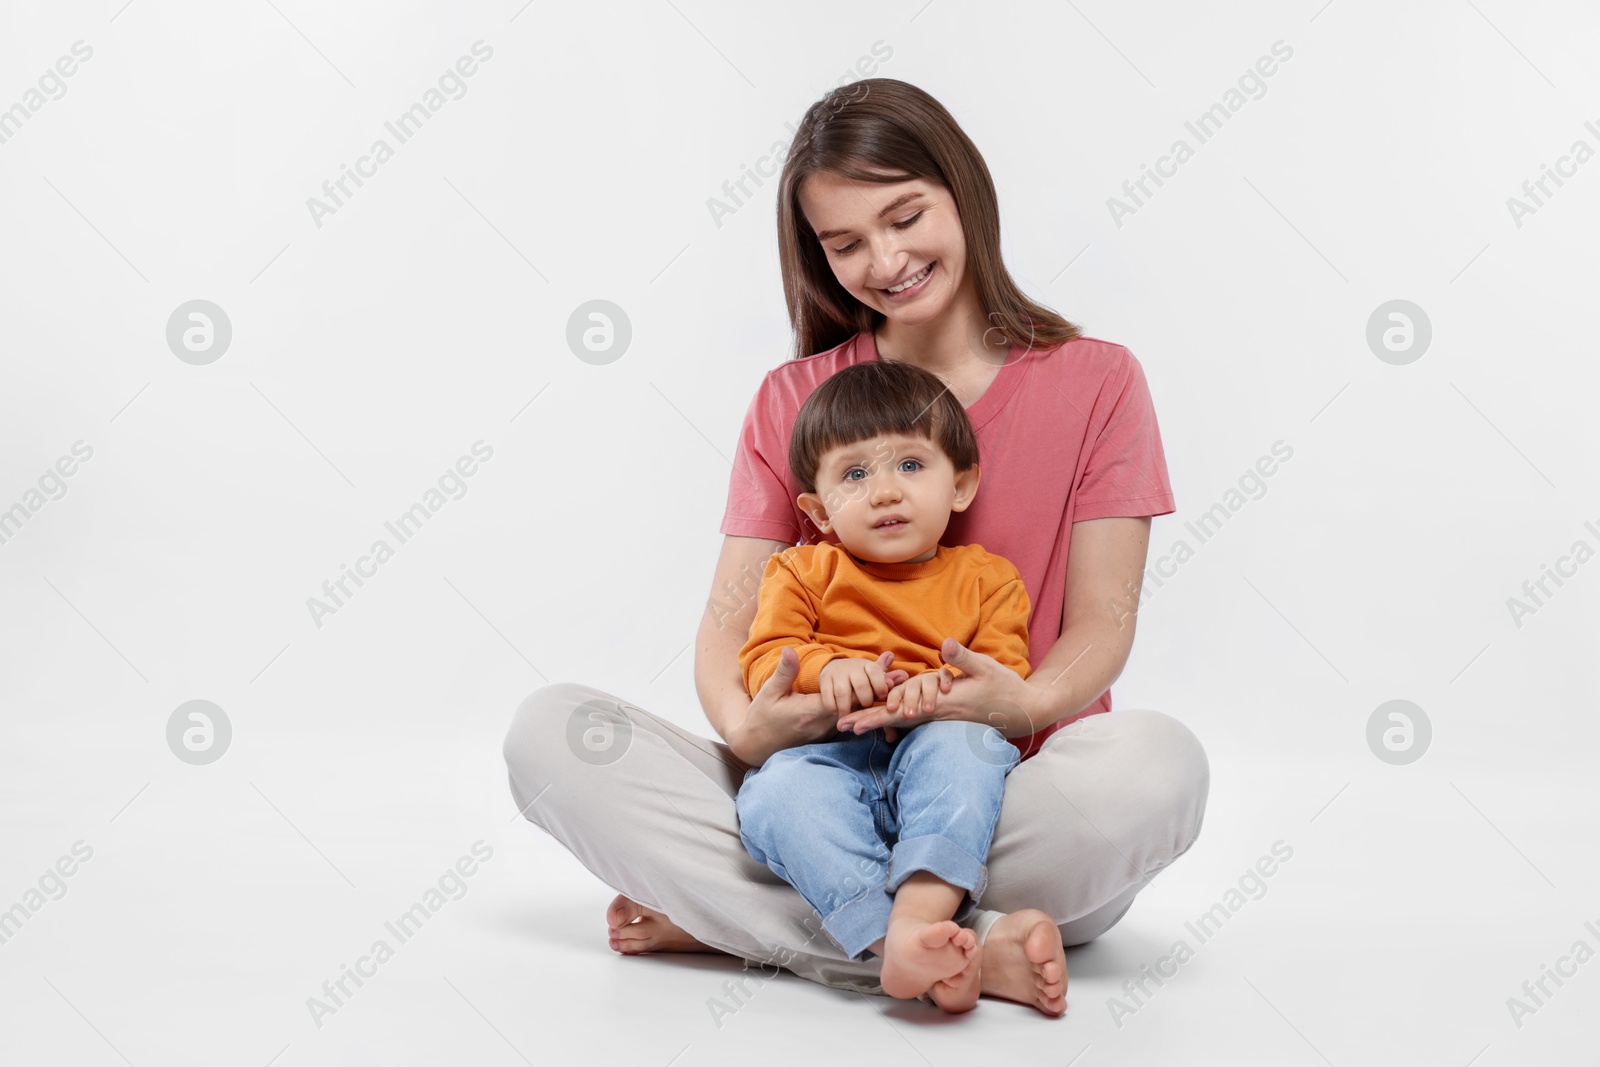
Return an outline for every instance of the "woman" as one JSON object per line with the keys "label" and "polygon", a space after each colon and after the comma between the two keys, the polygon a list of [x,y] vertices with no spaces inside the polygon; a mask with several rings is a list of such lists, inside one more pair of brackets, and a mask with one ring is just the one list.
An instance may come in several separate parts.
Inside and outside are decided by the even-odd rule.
{"label": "woman", "polygon": [[702,738],[601,691],[575,682],[546,685],[522,702],[504,745],[514,798],[528,819],[548,831],[619,894],[607,911],[612,948],[627,955],[651,951],[721,951],[839,988],[879,994],[879,959],[849,962],[796,891],[746,855],[733,803],[745,771],[781,749],[834,736],[836,729],[908,728],[880,702],[834,720],[817,695],[792,692],[798,662],[792,652],[753,700],[745,692],[737,657],[753,619],[759,576],[772,552],[825,538],[799,508],[785,457],[800,402],[831,373],[865,359],[905,360],[939,375],[965,407],[980,442],[982,487],[970,508],[952,517],[943,544],[981,544],[1019,566],[1032,603],[1028,679],[947,639],[943,659],[960,670],[933,716],[993,723],[1022,750],[1023,760],[1010,774],[988,861],[990,886],[969,924],[983,944],[982,992],[1060,1015],[1065,1010],[1064,946],[1085,943],[1116,923],[1151,876],[1188,850],[1199,832],[1209,785],[1209,764],[1195,735],[1175,719],[1153,711],[1110,712],[1109,686],[1125,664],[1133,638],[1151,516],[1174,511],[1157,424],[1141,366],[1124,347],[1081,336],[1075,326],[1024,296],[1003,267],[994,184],[976,148],[938,101],[903,81],[873,78],[830,93],[807,111],[786,160],[777,199],[785,293],[800,356],[768,372],[746,414],[721,530],[725,537],[696,646],[695,681],[706,716],[725,743]]}

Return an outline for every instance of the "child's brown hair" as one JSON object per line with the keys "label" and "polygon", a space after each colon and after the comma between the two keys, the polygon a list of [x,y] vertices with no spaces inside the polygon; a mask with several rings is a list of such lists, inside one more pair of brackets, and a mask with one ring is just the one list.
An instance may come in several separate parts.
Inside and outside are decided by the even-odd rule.
{"label": "child's brown hair", "polygon": [[975,434],[963,406],[939,377],[904,361],[879,359],[853,364],[827,378],[807,397],[797,416],[790,441],[789,460],[791,471],[803,492],[814,493],[820,460],[828,450],[887,434],[899,433],[927,437],[943,450],[958,473],[976,467],[980,456]]}

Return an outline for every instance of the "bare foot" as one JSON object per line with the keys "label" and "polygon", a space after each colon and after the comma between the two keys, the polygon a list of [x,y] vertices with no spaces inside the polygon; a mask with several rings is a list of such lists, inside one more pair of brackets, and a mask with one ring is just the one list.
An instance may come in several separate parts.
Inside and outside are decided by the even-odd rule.
{"label": "bare foot", "polygon": [[892,916],[885,941],[880,981],[886,995],[899,998],[914,998],[931,990],[935,983],[957,977],[977,955],[978,943],[974,933],[949,920],[929,922],[909,916],[900,919]]}
{"label": "bare foot", "polygon": [[640,954],[653,951],[722,953],[721,950],[710,947],[691,936],[662,913],[639,904],[624,895],[618,895],[611,903],[606,912],[609,929],[609,946],[622,954]]}
{"label": "bare foot", "polygon": [[983,943],[976,943],[976,949],[964,968],[949,978],[935,982],[927,991],[930,997],[937,1006],[947,1013],[959,1013],[969,1011],[977,1005],[980,996],[981,976],[984,948]]}
{"label": "bare foot", "polygon": [[1046,1015],[1057,1017],[1065,1013],[1067,973],[1059,929],[1047,914],[1037,909],[1023,909],[1003,916],[992,926],[984,944],[984,965],[981,971],[981,993],[1033,1006]]}

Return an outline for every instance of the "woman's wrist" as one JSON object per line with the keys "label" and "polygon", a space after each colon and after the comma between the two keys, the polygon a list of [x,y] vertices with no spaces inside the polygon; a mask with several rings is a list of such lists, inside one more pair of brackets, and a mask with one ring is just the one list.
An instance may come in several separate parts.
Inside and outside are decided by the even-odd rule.
{"label": "woman's wrist", "polygon": [[1003,706],[1004,724],[1001,728],[1008,738],[1024,737],[1043,729],[1056,719],[1056,702],[1062,694],[1059,687],[1035,681],[1039,676],[1036,672],[1026,679],[1022,679],[1014,702],[1008,702],[1011,706]]}
{"label": "woman's wrist", "polygon": [[1026,698],[1023,708],[1029,726],[1024,732],[1011,736],[1023,736],[1041,730],[1063,718],[1071,711],[1070,705],[1074,699],[1071,679],[1058,674],[1055,682],[1043,681],[1043,672],[1034,672],[1024,683]]}
{"label": "woman's wrist", "polygon": [[749,766],[760,766],[771,753],[762,750],[762,741],[756,734],[757,728],[750,714],[750,706],[748,702],[743,709],[730,716],[725,737],[728,747],[739,760]]}

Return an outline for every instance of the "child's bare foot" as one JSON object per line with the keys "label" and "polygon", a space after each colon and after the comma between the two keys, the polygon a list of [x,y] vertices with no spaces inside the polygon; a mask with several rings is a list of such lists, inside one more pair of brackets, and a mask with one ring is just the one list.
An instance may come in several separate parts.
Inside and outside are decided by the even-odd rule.
{"label": "child's bare foot", "polygon": [[981,971],[981,993],[1031,1005],[1050,1017],[1065,1014],[1067,973],[1059,929],[1049,915],[1037,909],[1023,909],[1003,916],[991,927],[984,944],[984,964]]}
{"label": "child's bare foot", "polygon": [[974,937],[976,949],[964,968],[949,978],[935,982],[927,991],[934,1003],[947,1013],[957,1013],[969,1011],[976,1006],[980,997],[981,972],[985,946]]}
{"label": "child's bare foot", "polygon": [[891,917],[885,941],[880,981],[886,994],[899,998],[914,998],[931,990],[935,983],[958,976],[977,955],[978,943],[975,934],[950,920],[931,922],[911,916]]}
{"label": "child's bare foot", "polygon": [[639,904],[624,895],[618,895],[607,908],[610,947],[622,954],[638,954],[655,951],[720,953],[723,951],[706,945],[691,936],[662,913]]}

